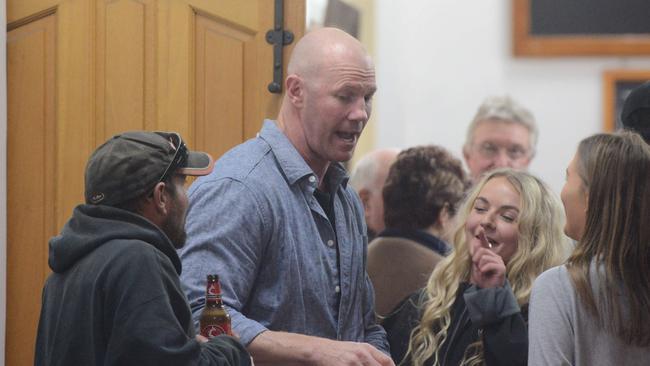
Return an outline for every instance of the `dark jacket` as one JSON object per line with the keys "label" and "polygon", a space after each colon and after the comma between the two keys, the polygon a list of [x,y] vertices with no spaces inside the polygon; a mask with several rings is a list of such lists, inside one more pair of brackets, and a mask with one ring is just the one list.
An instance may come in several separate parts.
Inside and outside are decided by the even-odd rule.
{"label": "dark jacket", "polygon": [[244,347],[233,338],[222,336],[202,345],[196,341],[190,311],[178,277],[181,271],[181,263],[172,244],[164,233],[144,217],[120,209],[104,206],[79,205],[75,210],[72,217],[65,226],[61,234],[51,239],[49,245],[49,265],[54,272],[48,279],[43,290],[42,305],[36,344],[35,366],[58,365],[240,365],[250,365],[250,359]]}
{"label": "dark jacket", "polygon": [[[451,311],[451,322],[448,332],[448,339],[439,347],[440,366],[459,365],[467,348],[473,343],[482,339],[485,363],[489,366],[501,365],[506,366],[526,365],[528,342],[526,321],[527,317],[526,307],[521,312],[507,280],[503,288],[479,289],[466,283],[461,284]],[[407,353],[411,331],[419,324],[422,313],[422,305],[427,299],[424,290],[420,290],[402,302],[383,324],[387,334],[393,360],[398,365]],[[424,364],[433,366],[433,357]],[[411,365],[410,359],[405,361],[403,365]]]}

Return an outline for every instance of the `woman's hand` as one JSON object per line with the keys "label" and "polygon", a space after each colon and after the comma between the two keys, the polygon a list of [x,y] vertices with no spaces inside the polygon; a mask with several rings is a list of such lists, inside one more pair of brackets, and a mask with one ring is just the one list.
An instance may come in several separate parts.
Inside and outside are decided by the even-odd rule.
{"label": "woman's hand", "polygon": [[506,268],[502,258],[491,250],[491,246],[486,238],[484,233],[480,233],[480,238],[481,246],[474,249],[472,256],[472,267],[470,279],[470,283],[474,284],[480,288],[487,288],[500,287],[505,284],[505,276]]}

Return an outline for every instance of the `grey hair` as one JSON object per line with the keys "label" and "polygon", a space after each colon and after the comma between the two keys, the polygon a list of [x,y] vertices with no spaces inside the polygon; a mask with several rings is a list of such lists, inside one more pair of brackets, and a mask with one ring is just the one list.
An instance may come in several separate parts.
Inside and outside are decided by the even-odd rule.
{"label": "grey hair", "polygon": [[378,187],[376,185],[377,175],[381,164],[384,164],[381,160],[383,154],[394,154],[396,157],[400,150],[396,148],[387,148],[383,149],[375,150],[363,156],[356,165],[350,175],[349,184],[358,192],[363,189],[381,189],[383,184]]}
{"label": "grey hair", "polygon": [[534,118],[531,112],[508,96],[492,96],[485,99],[478,109],[472,121],[467,130],[466,139],[464,146],[465,149],[469,149],[473,141],[474,133],[479,124],[484,121],[489,120],[502,121],[519,124],[525,127],[529,132],[530,139],[531,157],[535,152],[538,135],[538,129]]}

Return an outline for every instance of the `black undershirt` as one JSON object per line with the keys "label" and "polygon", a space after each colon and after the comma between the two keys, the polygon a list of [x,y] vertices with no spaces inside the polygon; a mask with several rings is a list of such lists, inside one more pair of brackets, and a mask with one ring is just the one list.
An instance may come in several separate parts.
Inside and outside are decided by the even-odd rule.
{"label": "black undershirt", "polygon": [[333,196],[329,193],[320,190],[319,188],[314,191],[314,195],[321,207],[324,211],[328,218],[334,231],[336,232],[335,223],[335,218],[333,206],[334,205]]}

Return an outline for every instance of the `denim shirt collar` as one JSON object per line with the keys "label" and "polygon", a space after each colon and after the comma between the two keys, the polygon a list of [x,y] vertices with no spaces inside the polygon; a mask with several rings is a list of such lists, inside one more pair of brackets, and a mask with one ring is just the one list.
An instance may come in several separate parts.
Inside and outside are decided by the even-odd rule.
{"label": "denim shirt collar", "polygon": [[[275,121],[266,119],[258,136],[265,141],[270,147],[273,153],[276,158],[280,168],[290,185],[292,185],[301,180],[313,175],[316,179],[319,179],[284,133],[280,130]],[[330,188],[330,192],[335,192],[341,184],[345,190],[349,178],[345,169],[341,163],[336,162],[332,162],[327,170],[325,177]],[[318,181],[311,182],[314,189],[318,186]]]}

